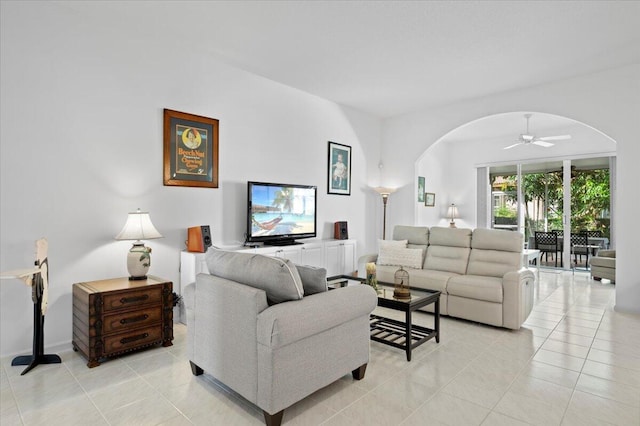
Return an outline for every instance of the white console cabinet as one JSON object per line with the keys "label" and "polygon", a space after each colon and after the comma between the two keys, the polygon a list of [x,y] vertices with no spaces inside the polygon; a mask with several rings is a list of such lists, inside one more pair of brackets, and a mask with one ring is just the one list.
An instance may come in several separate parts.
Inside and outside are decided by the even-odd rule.
{"label": "white console cabinet", "polygon": [[266,246],[261,248],[237,250],[240,251],[247,252],[251,252],[264,255],[277,257],[290,260],[294,263],[299,264],[301,263],[301,250],[299,246]]}
{"label": "white console cabinet", "polygon": [[353,240],[327,240],[324,245],[324,252],[325,262],[324,266],[327,270],[327,275],[329,276],[345,274],[350,274],[356,270],[356,242]]}
{"label": "white console cabinet", "polygon": [[[312,240],[303,244],[287,246],[264,246],[256,248],[247,248],[233,249],[239,251],[266,255],[289,259],[294,263],[327,268],[327,276],[343,274],[350,274],[356,270],[356,240]],[[205,260],[205,254],[182,251],[180,262],[180,290],[193,281],[198,273],[209,273]]]}
{"label": "white console cabinet", "polygon": [[306,243],[302,245],[301,250],[301,258],[299,263],[304,265],[308,265],[320,267],[325,267],[324,248],[323,242],[315,242],[311,243]]}

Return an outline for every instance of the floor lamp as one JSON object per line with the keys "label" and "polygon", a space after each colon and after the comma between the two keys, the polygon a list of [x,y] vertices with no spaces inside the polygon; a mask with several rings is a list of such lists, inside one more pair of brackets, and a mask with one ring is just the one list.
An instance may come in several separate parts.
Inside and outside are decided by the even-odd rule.
{"label": "floor lamp", "polygon": [[384,241],[386,238],[386,210],[388,198],[391,193],[395,192],[394,188],[377,187],[373,189],[382,196],[383,206],[383,231],[382,236]]}

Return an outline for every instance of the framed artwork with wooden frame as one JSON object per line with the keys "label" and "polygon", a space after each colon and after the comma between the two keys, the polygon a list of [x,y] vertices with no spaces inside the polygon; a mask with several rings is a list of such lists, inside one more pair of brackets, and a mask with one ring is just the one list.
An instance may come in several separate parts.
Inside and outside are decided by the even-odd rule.
{"label": "framed artwork with wooden frame", "polygon": [[328,194],[346,195],[350,195],[351,189],[351,147],[333,142],[328,142]]}
{"label": "framed artwork with wooden frame", "polygon": [[435,193],[425,193],[425,206],[430,207],[434,207],[435,205]]}
{"label": "framed artwork with wooden frame", "polygon": [[165,186],[180,186],[218,188],[218,172],[219,120],[172,110],[164,109],[164,169],[163,182]]}

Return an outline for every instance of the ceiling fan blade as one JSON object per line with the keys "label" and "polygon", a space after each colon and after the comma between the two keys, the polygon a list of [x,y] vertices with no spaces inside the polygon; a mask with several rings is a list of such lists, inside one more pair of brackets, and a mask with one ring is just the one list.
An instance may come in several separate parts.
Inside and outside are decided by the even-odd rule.
{"label": "ceiling fan blade", "polygon": [[537,145],[547,148],[545,147],[548,147],[554,146],[554,144],[549,142],[547,142],[540,140],[536,140],[531,143]]}
{"label": "ceiling fan blade", "polygon": [[537,138],[537,140],[546,141],[551,141],[566,140],[571,139],[571,135],[559,135],[557,136],[550,136]]}
{"label": "ceiling fan blade", "polygon": [[516,146],[523,144],[522,142],[517,142],[519,143],[516,143],[512,145],[502,148],[506,150],[509,149],[510,149]]}

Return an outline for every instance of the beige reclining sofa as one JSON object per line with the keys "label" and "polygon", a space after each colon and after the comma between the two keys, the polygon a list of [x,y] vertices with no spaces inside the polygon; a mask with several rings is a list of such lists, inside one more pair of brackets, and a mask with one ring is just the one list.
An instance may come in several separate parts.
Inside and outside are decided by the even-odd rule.
{"label": "beige reclining sofa", "polygon": [[[360,257],[358,264],[359,274],[363,276],[368,262],[376,262],[377,279],[382,282],[394,283],[394,275],[401,265],[409,274],[410,286],[441,291],[440,308],[442,314],[511,329],[519,329],[532,310],[535,274],[522,266],[523,235],[518,232],[501,230],[448,228],[440,227],[396,226],[393,232],[393,241],[381,241],[379,253]],[[426,310],[434,309],[430,305]]]}

